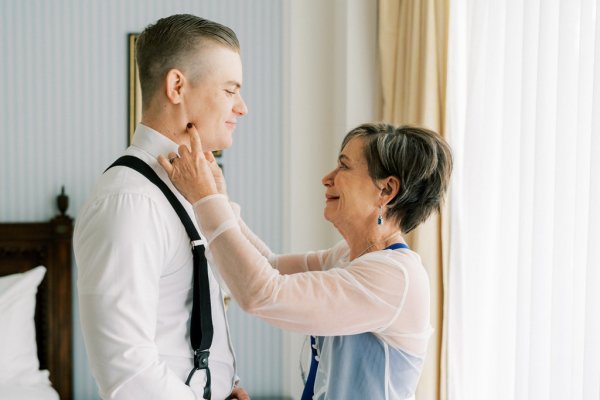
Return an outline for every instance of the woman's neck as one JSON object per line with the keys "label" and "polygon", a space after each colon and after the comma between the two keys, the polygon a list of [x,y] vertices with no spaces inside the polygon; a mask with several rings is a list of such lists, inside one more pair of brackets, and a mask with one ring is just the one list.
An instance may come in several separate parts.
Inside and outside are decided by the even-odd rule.
{"label": "woman's neck", "polygon": [[384,249],[393,243],[404,242],[401,232],[397,226],[394,226],[390,223],[382,225],[376,225],[367,232],[363,229],[355,229],[343,231],[341,229],[340,232],[348,244],[350,249],[350,261],[370,252],[377,251]]}

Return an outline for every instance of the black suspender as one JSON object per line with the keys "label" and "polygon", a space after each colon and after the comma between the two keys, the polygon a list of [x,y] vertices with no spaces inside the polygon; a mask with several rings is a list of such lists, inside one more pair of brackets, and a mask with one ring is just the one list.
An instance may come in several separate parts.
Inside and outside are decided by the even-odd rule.
{"label": "black suspender", "polygon": [[208,266],[200,236],[186,210],[166,184],[149,165],[137,157],[126,155],[116,160],[107,170],[115,166],[124,166],[134,169],[143,175],[158,187],[164,194],[180,218],[191,241],[193,257],[193,301],[190,332],[191,345],[194,351],[194,367],[190,372],[185,382],[187,386],[196,370],[205,369],[207,381],[204,390],[204,399],[211,399],[211,377],[208,363],[209,351],[213,337],[213,331],[208,274]]}

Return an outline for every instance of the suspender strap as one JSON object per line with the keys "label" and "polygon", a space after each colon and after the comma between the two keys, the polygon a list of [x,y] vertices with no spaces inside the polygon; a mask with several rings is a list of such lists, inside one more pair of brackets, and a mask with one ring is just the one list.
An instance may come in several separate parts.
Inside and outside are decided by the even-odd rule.
{"label": "suspender strap", "polygon": [[142,174],[161,190],[179,217],[191,241],[193,257],[193,302],[191,318],[190,335],[191,344],[194,351],[194,367],[190,372],[185,383],[189,385],[191,379],[196,370],[202,369],[206,370],[206,384],[204,390],[204,399],[211,399],[211,380],[208,360],[210,355],[209,351],[213,337],[213,331],[207,261],[204,253],[205,249],[201,242],[201,238],[187,212],[181,203],[165,183],[148,164],[136,157],[127,155],[116,160],[107,170],[115,166],[123,166],[131,168]]}

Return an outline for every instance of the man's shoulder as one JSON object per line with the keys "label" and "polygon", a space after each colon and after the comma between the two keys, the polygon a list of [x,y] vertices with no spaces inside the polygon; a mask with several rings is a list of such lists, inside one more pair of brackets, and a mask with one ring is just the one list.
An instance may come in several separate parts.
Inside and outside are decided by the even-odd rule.
{"label": "man's shoulder", "polygon": [[[179,225],[173,223],[178,217],[166,196],[156,185],[143,175],[134,169],[124,166],[115,166],[104,172],[97,180],[90,195],[78,214],[76,225],[76,231],[84,225],[97,224],[116,226],[128,230],[124,225],[131,224],[140,225],[153,224],[157,228],[161,226],[168,229]],[[180,197],[175,188],[170,188],[165,172],[154,158],[145,153],[146,157],[138,157],[148,164],[159,176],[176,196]],[[194,213],[189,205],[190,213]],[[129,150],[124,154],[131,154]]]}
{"label": "man's shoulder", "polygon": [[[99,201],[108,200],[122,196],[128,196],[137,197],[140,199],[146,198],[155,201],[160,200],[161,204],[164,200],[164,196],[158,187],[147,178],[139,172],[127,166],[115,166],[107,169],[97,180],[87,204]],[[159,164],[154,158],[146,157],[128,151],[123,155],[133,155],[145,162],[160,176],[161,173]]]}
{"label": "man's shoulder", "polygon": [[140,173],[130,168],[122,166],[116,166],[107,170],[97,179],[89,196],[78,213],[76,221],[76,231],[82,224],[86,225],[92,222],[96,224],[103,220],[105,224],[110,220],[121,226],[133,220],[142,222],[152,220],[156,223],[163,221],[163,218],[171,218],[168,208],[170,208],[168,201],[158,187]]}
{"label": "man's shoulder", "polygon": [[114,167],[107,171],[99,177],[94,186],[90,195],[84,205],[82,211],[88,208],[97,206],[103,203],[112,203],[121,202],[126,199],[130,202],[137,203],[143,203],[148,202],[153,203],[160,202],[159,192],[155,185],[144,177],[135,171],[125,167]]}
{"label": "man's shoulder", "polygon": [[90,195],[78,213],[75,224],[74,237],[76,244],[82,236],[89,235],[105,237],[110,240],[122,240],[122,236],[157,235],[164,236],[164,230],[171,226],[170,220],[175,217],[170,210],[170,206],[163,193],[148,179],[133,169],[122,166],[116,166],[108,170],[99,177]]}

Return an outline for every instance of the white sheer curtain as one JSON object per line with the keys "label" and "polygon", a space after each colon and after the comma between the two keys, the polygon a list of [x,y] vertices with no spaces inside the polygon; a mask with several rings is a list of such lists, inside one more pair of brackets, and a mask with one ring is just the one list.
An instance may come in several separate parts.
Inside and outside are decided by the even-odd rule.
{"label": "white sheer curtain", "polygon": [[451,196],[451,240],[448,300],[448,394],[450,400],[491,399],[600,399],[600,169],[600,7],[595,0],[451,0],[446,131],[454,150],[455,166]]}

